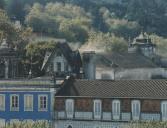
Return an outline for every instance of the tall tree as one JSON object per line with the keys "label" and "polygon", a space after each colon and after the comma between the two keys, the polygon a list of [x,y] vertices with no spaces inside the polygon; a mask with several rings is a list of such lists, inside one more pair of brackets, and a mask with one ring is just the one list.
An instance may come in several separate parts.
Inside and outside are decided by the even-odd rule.
{"label": "tall tree", "polygon": [[9,4],[7,8],[9,14],[11,18],[16,18],[14,19],[19,20],[23,22],[24,20],[25,13],[23,0],[10,0],[8,4]]}
{"label": "tall tree", "polygon": [[0,0],[0,9],[4,9],[5,5],[5,1],[4,0]]}

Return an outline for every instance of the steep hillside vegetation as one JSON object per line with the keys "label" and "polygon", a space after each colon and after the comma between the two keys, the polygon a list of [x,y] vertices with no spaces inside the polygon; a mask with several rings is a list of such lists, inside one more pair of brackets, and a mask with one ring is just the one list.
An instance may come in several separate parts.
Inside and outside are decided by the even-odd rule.
{"label": "steep hillside vegetation", "polygon": [[[146,32],[152,36],[153,40],[157,45],[157,50],[159,54],[166,57],[167,45],[167,1],[165,0],[0,0],[0,40],[7,38],[10,45],[16,48],[20,52],[23,57],[23,64],[25,64],[27,72],[31,66],[35,69],[40,70],[42,59],[39,59],[39,55],[41,57],[45,55],[40,51],[44,51],[50,47],[50,42],[57,38],[63,38],[75,46],[80,46],[84,44],[83,48],[88,49],[92,49],[104,52],[122,52],[127,51],[128,43],[129,39],[131,40],[135,37],[142,31]],[[17,28],[13,22],[17,20],[21,21],[22,28]],[[41,45],[34,45],[39,44]]]}

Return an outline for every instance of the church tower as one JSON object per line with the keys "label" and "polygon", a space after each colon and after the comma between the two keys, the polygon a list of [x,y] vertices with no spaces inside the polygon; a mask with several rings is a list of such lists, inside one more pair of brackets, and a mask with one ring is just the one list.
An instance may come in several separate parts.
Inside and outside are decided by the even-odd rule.
{"label": "church tower", "polygon": [[152,41],[148,34],[146,33],[141,32],[141,34],[137,37],[136,37],[132,43],[130,43],[128,50],[128,51],[133,53],[134,52],[138,52],[142,54],[147,57],[152,58],[154,57],[156,53],[155,52],[156,45],[152,43]]}

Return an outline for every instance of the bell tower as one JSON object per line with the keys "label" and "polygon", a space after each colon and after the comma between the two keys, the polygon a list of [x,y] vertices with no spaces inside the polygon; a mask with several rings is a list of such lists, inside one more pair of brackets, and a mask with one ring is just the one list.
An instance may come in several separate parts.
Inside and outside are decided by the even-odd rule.
{"label": "bell tower", "polygon": [[142,54],[147,57],[151,58],[155,56],[156,52],[155,54],[156,45],[154,44],[153,43],[151,39],[147,33],[141,32],[141,34],[137,37],[134,39],[132,43],[130,43],[128,50],[130,52],[134,52],[132,53],[138,52]]}

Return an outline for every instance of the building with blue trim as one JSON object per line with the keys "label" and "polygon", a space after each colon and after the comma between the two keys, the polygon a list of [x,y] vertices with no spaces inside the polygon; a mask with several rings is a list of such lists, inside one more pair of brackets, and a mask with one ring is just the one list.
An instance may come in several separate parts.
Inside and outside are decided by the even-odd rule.
{"label": "building with blue trim", "polygon": [[33,80],[1,80],[0,83],[0,121],[3,122],[20,121],[31,120],[35,121],[40,120],[50,121],[52,118],[53,103],[52,101],[55,93],[54,86],[55,88],[54,83],[53,84],[50,80],[42,79],[44,80],[38,79],[40,80],[35,79]]}

